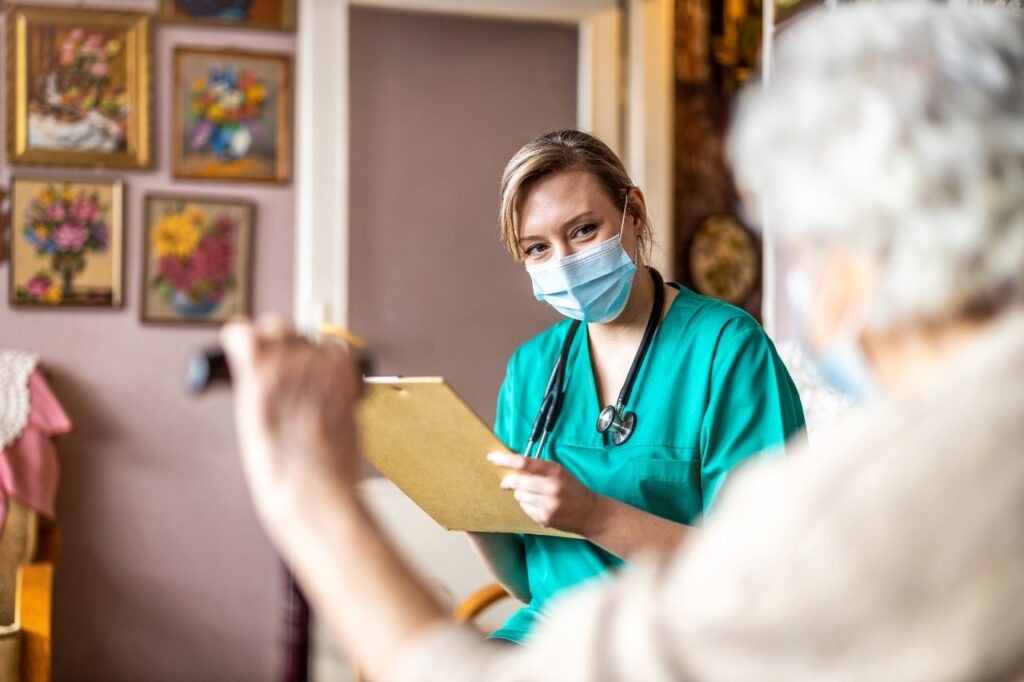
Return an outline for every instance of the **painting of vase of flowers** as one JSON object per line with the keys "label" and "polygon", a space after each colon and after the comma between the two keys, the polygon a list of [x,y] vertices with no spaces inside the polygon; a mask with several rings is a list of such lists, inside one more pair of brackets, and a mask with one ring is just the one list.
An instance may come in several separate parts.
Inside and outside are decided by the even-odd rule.
{"label": "painting of vase of flowers", "polygon": [[117,307],[121,305],[122,275],[122,187],[120,182],[81,182],[15,178],[12,191],[12,207],[11,302],[16,305],[39,306],[88,306]]}
{"label": "painting of vase of flowers", "polygon": [[175,177],[231,180],[283,182],[289,180],[291,157],[290,98],[291,61],[286,55],[180,48],[175,51],[175,121],[172,146],[174,153],[173,169]]}
{"label": "painting of vase of flowers", "polygon": [[13,47],[9,52],[8,73],[8,104],[13,133],[9,138],[9,151],[14,162],[68,165],[143,167],[149,164],[149,67],[148,46],[149,20],[144,14],[35,7],[13,7],[8,13],[8,39]]}
{"label": "painting of vase of flowers", "polygon": [[250,310],[250,268],[254,207],[247,202],[228,199],[158,195],[146,196],[146,255],[142,318],[145,322],[219,324],[236,314],[247,314]]}

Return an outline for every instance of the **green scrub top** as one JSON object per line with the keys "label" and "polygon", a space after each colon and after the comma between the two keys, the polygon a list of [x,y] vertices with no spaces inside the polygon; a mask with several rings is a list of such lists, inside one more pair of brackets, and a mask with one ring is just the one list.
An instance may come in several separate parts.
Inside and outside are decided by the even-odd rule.
{"label": "green scrub top", "polygon": [[[731,470],[750,456],[782,446],[788,438],[805,426],[799,395],[774,346],[757,322],[742,310],[682,287],[660,326],[640,370],[627,408],[637,414],[636,429],[628,441],[618,447],[595,429],[600,408],[585,324],[575,337],[567,359],[563,410],[542,456],[562,464],[592,490],[673,521],[693,525],[701,522]],[[531,601],[491,636],[521,643],[541,620],[549,600],[567,588],[592,579],[603,577],[626,562],[588,541],[523,534]],[[512,355],[498,399],[495,433],[512,451],[523,452],[570,321],[564,320],[523,345]]]}

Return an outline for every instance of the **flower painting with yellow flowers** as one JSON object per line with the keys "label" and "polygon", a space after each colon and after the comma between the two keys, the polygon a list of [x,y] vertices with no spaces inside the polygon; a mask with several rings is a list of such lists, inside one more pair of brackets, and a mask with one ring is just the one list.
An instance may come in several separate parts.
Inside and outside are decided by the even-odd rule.
{"label": "flower painting with yellow flowers", "polygon": [[119,307],[122,302],[122,187],[120,182],[82,182],[16,178],[13,182],[11,219],[12,235],[10,296],[12,304],[30,306],[86,306]]}
{"label": "flower painting with yellow flowers", "polygon": [[150,164],[150,89],[149,16],[139,13],[59,7],[12,6],[7,12],[8,64],[8,151],[13,162],[58,165],[145,167]]}
{"label": "flower painting with yellow flowers", "polygon": [[285,181],[289,179],[291,156],[290,97],[291,61],[286,55],[179,48],[175,53],[175,109],[176,117],[173,140],[175,177],[254,181]]}
{"label": "flower painting with yellow flowers", "polygon": [[148,322],[218,324],[237,314],[250,312],[250,265],[254,207],[247,202],[223,199],[149,195],[146,199],[146,251],[142,319]]}

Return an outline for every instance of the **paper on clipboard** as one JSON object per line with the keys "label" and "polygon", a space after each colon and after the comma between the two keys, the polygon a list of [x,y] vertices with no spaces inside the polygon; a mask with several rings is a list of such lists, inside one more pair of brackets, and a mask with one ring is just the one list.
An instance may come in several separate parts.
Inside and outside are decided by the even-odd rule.
{"label": "paper on clipboard", "polygon": [[358,407],[362,446],[366,459],[445,529],[459,531],[501,532],[577,537],[571,534],[540,526],[524,514],[509,492],[499,487],[503,472],[485,459],[488,452],[507,449],[483,422],[440,377],[407,378],[376,377],[365,379],[365,390]]}

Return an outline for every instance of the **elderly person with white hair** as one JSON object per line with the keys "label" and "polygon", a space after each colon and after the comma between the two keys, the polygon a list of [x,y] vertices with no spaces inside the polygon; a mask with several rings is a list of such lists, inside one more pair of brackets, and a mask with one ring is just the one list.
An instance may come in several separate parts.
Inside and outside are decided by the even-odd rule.
{"label": "elderly person with white hair", "polygon": [[238,428],[256,508],[320,614],[373,677],[406,680],[574,680],[1021,679],[1024,675],[1024,15],[1011,9],[909,2],[850,6],[812,16],[782,34],[773,86],[745,93],[731,140],[732,158],[743,194],[797,250],[791,286],[825,377],[864,400],[864,408],[818,440],[814,451],[754,464],[736,476],[705,530],[666,561],[640,562],[616,580],[587,588],[565,599],[527,649],[507,649],[452,625],[374,526],[354,491],[357,446],[351,412],[354,390],[343,351],[313,345],[279,329],[228,326],[224,336],[236,376]]}

